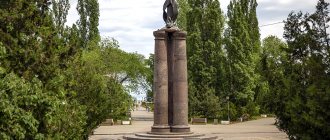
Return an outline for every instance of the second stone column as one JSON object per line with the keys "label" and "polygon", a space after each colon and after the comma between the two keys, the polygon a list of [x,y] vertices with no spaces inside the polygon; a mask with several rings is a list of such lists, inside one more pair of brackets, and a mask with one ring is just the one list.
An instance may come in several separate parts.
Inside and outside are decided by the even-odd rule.
{"label": "second stone column", "polygon": [[173,123],[171,127],[171,131],[174,132],[190,132],[190,128],[188,125],[188,90],[187,71],[187,67],[186,46],[186,32],[180,31],[178,31],[173,33],[174,45],[174,59],[173,86]]}

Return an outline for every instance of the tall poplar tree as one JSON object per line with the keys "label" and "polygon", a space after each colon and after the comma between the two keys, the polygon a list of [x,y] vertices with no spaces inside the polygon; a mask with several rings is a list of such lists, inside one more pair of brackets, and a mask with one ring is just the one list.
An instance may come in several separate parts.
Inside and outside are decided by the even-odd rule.
{"label": "tall poplar tree", "polygon": [[259,59],[260,47],[260,36],[256,14],[256,10],[257,4],[256,0],[234,0],[229,3],[227,15],[228,19],[228,27],[225,32],[225,46],[227,54],[228,64],[226,69],[230,73],[227,77],[229,80],[229,85],[226,90],[231,100],[235,105],[239,107],[243,107],[239,114],[243,114],[247,113],[251,115],[255,114],[256,108],[254,102],[256,92],[257,83],[259,76],[257,72],[257,63]]}
{"label": "tall poplar tree", "polygon": [[52,0],[52,10],[54,23],[55,25],[58,29],[60,33],[63,33],[65,27],[64,23],[65,24],[67,20],[67,15],[70,8],[70,5],[69,0]]}
{"label": "tall poplar tree", "polygon": [[77,9],[80,16],[80,18],[78,22],[78,26],[80,31],[81,44],[83,48],[86,48],[88,43],[91,41],[95,41],[96,42],[100,41],[100,37],[98,28],[99,22],[99,7],[98,0],[78,0]]}
{"label": "tall poplar tree", "polygon": [[207,117],[211,118],[217,117],[217,113],[219,113],[219,99],[216,95],[218,91],[217,92],[217,87],[219,83],[220,79],[217,78],[221,70],[224,59],[223,51],[222,47],[223,41],[222,36],[224,25],[224,20],[223,15],[220,8],[220,4],[218,0],[188,0],[189,5],[190,9],[187,13],[186,18],[188,35],[187,40],[187,44],[189,83],[189,109],[190,115],[194,115]]}
{"label": "tall poplar tree", "polygon": [[189,8],[188,0],[177,0],[178,3],[179,13],[177,21],[177,24],[180,29],[185,30],[187,29],[187,15],[186,17],[188,10],[189,12],[190,6]]}

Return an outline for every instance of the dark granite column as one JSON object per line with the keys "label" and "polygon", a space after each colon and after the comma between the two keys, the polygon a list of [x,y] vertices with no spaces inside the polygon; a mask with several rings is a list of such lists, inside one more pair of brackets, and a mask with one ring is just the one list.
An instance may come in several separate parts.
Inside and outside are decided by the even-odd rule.
{"label": "dark granite column", "polygon": [[174,65],[173,86],[173,124],[171,127],[171,131],[174,132],[190,132],[190,128],[188,125],[188,90],[187,71],[187,67],[186,46],[186,32],[180,31],[178,31],[173,33],[174,47]]}
{"label": "dark granite column", "polygon": [[170,132],[170,128],[168,124],[168,76],[167,49],[165,40],[166,36],[166,34],[164,30],[154,31],[155,41],[155,47],[154,74],[154,92],[155,90],[154,97],[154,124],[152,127],[152,132]]}

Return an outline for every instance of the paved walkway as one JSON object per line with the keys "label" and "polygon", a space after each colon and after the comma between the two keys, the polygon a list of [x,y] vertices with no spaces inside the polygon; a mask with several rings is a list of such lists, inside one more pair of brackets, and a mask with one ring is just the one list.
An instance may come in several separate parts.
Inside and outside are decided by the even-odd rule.
{"label": "paved walkway", "polygon": [[[278,130],[274,124],[275,120],[274,118],[265,118],[263,119],[257,120],[240,123],[228,125],[211,125],[213,124],[205,125],[190,125],[192,131],[197,133],[201,133],[209,135],[215,135],[226,140],[286,140],[288,139],[286,134]],[[138,110],[132,112],[133,121],[132,125],[125,125],[105,126],[101,126],[95,130],[95,134],[90,137],[90,140],[103,140],[122,139],[123,136],[128,135],[134,135],[134,133],[148,132],[153,123],[152,118],[153,114],[150,112],[148,112],[144,109],[139,108]]]}

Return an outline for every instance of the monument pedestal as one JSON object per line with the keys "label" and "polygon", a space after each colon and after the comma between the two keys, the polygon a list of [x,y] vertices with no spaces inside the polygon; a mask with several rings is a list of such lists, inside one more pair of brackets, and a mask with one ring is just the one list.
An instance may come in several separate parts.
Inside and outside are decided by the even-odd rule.
{"label": "monument pedestal", "polygon": [[186,32],[181,31],[177,28],[164,28],[154,32],[155,39],[154,82],[154,124],[152,127],[151,132],[165,132],[177,132],[175,133],[184,132],[190,132],[190,128],[188,125],[188,92],[187,69],[186,46]]}
{"label": "monument pedestal", "polygon": [[189,134],[175,133],[171,133],[165,134],[167,133],[158,134],[154,134],[142,133],[140,134],[135,134],[135,136],[124,136],[124,139],[131,140],[187,140],[191,139],[196,140],[211,140],[218,139],[217,136],[207,136],[204,134]]}
{"label": "monument pedestal", "polygon": [[203,134],[196,134],[190,131],[190,128],[188,124],[188,87],[186,45],[186,32],[179,30],[176,26],[171,28],[164,28],[154,32],[155,39],[154,80],[153,86],[154,96],[154,124],[151,128],[151,132],[136,134],[133,136],[125,136],[124,139],[131,140],[143,140],[147,139],[158,140],[169,140],[173,139],[177,140],[182,139],[209,140],[217,139],[217,136],[207,136]]}
{"label": "monument pedestal", "polygon": [[125,136],[124,139],[133,140],[143,140],[147,139],[158,140],[184,139],[207,140],[217,139],[217,136],[206,136],[203,134],[196,134],[190,131],[190,128],[188,124],[188,84],[187,67],[186,44],[186,39],[187,33],[179,29],[175,24],[178,14],[177,2],[174,0],[166,0],[163,7],[163,18],[167,26],[154,32],[155,40],[154,69],[154,81],[153,85],[154,97],[154,123],[151,128],[151,132],[146,133],[136,134],[133,136]]}

